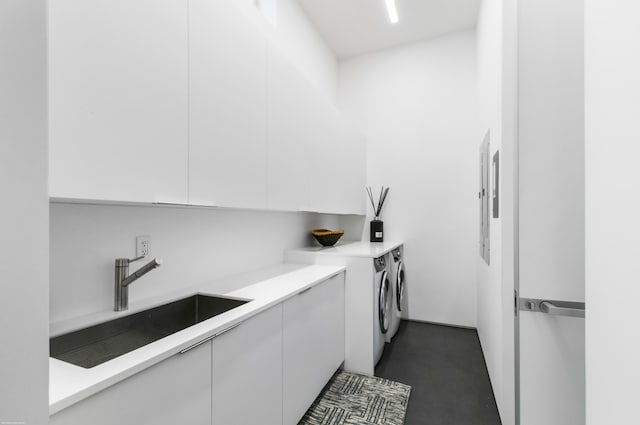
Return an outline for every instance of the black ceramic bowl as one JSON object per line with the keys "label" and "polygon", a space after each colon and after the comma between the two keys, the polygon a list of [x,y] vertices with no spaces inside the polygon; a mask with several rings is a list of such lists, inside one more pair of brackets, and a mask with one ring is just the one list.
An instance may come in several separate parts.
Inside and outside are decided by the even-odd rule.
{"label": "black ceramic bowl", "polygon": [[333,231],[325,229],[314,229],[311,233],[320,244],[324,246],[332,246],[344,235],[344,230],[339,230]]}

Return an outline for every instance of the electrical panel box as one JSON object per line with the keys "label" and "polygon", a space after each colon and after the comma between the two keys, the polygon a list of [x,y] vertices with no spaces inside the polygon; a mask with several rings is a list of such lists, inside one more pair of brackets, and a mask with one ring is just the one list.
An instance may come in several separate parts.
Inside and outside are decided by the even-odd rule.
{"label": "electrical panel box", "polygon": [[479,194],[480,232],[479,248],[481,256],[488,265],[490,264],[490,238],[489,219],[490,193],[489,189],[490,173],[490,134],[488,129],[481,145],[479,159],[480,159]]}

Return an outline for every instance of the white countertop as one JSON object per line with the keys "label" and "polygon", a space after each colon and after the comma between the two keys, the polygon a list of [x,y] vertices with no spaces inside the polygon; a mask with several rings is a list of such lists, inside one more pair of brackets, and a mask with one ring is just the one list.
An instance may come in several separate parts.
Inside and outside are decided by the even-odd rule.
{"label": "white countertop", "polygon": [[[299,292],[344,271],[344,267],[313,265],[309,266],[284,264],[270,268],[225,279],[226,288],[240,288],[221,293],[221,282],[216,282],[192,287],[161,298],[156,298],[131,304],[129,311],[121,312],[106,311],[77,319],[51,324],[51,335],[53,336],[130,314],[198,293],[209,295],[220,295],[253,300],[248,303],[142,347],[109,361],[89,369],[82,368],[53,358],[49,358],[49,411],[51,415],[67,407],[176,354],[181,350],[230,326],[245,320],[293,296]],[[218,288],[215,292],[211,288]]]}
{"label": "white countertop", "polygon": [[300,248],[291,250],[289,251],[329,255],[334,255],[371,258],[376,258],[385,254],[402,245],[402,242],[393,241],[391,242],[372,242],[361,241],[357,242],[347,242],[343,244],[339,243],[331,247],[327,247],[317,246]]}

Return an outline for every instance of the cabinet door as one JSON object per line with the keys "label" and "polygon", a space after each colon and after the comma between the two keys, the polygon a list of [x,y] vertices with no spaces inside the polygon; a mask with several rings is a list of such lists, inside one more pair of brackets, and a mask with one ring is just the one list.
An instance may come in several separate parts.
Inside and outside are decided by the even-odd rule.
{"label": "cabinet door", "polygon": [[326,213],[336,213],[339,208],[336,191],[340,189],[341,182],[339,175],[339,155],[337,138],[339,130],[336,109],[322,98],[316,96],[311,106],[312,113],[315,119],[309,130],[309,154],[310,158],[309,179],[310,200],[311,210]]}
{"label": "cabinet door", "polygon": [[189,178],[189,199],[191,203],[246,208],[266,208],[266,90],[267,42],[264,35],[234,2],[214,0],[190,0],[189,5],[189,109],[190,113]]}
{"label": "cabinet door", "polygon": [[267,159],[268,179],[268,205],[269,209],[298,211],[310,209],[309,200],[309,172],[312,161],[310,148],[312,130],[315,117],[312,110],[314,92],[312,86],[280,50],[273,45],[269,47],[268,69],[268,155]]}
{"label": "cabinet door", "polygon": [[328,213],[353,214],[363,214],[365,210],[365,193],[364,189],[366,176],[366,149],[364,137],[356,132],[345,119],[341,113],[330,104],[319,97],[312,106],[316,118],[309,133],[310,137],[309,154],[310,159],[309,168],[310,205],[312,210]]}
{"label": "cabinet door", "polygon": [[176,355],[55,414],[50,417],[50,425],[76,425],[80,424],[103,425],[172,425],[179,424],[202,425],[211,425],[211,361],[212,347],[211,343],[205,343],[183,354]]}
{"label": "cabinet door", "polygon": [[298,422],[344,359],[344,274],[340,274],[284,302],[283,319],[283,389],[284,425],[294,425]]}
{"label": "cabinet door", "polygon": [[229,425],[264,424],[277,425],[282,424],[282,305],[278,305],[244,322],[239,326],[215,338],[213,342],[213,425]]}
{"label": "cabinet door", "polygon": [[187,52],[187,2],[176,0],[56,0],[49,3],[49,119],[50,195],[54,197],[147,202],[185,202],[187,195]]}
{"label": "cabinet door", "polygon": [[354,214],[366,214],[365,208],[366,162],[366,146],[364,136],[356,131],[340,113],[338,120],[338,132],[336,152],[337,163],[336,166],[337,180],[340,182],[335,189],[337,206],[335,207],[339,213]]}

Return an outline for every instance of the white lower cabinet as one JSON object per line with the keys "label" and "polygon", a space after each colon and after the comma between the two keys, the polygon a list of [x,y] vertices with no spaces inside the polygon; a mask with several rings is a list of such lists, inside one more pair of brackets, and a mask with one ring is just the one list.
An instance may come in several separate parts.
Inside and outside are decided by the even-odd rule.
{"label": "white lower cabinet", "polygon": [[344,359],[344,272],[297,294],[297,295],[221,332],[214,338],[182,354],[178,354],[163,361],[51,416],[50,425],[173,425],[178,424],[201,425],[296,425]]}
{"label": "white lower cabinet", "polygon": [[296,425],[332,375],[344,360],[344,274],[340,274],[297,295],[283,303],[283,425]]}
{"label": "white lower cabinet", "polygon": [[247,320],[235,328],[217,337],[213,341],[213,425],[244,425],[253,424],[282,425],[282,305],[280,304]]}
{"label": "white lower cabinet", "polygon": [[174,425],[178,424],[211,425],[211,366],[212,345],[209,341],[183,354],[178,354],[61,411],[50,417],[50,425]]}

